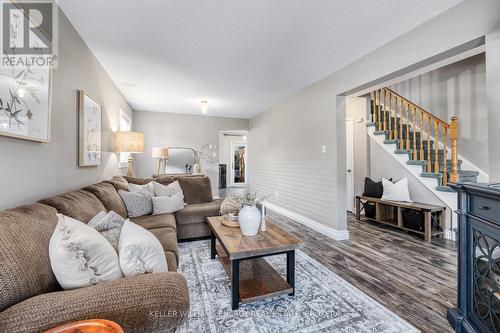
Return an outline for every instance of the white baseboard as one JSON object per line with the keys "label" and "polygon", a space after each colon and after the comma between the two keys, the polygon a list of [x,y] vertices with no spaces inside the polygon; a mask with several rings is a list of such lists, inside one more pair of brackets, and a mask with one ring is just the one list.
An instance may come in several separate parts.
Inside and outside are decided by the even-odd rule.
{"label": "white baseboard", "polygon": [[337,241],[345,240],[349,239],[349,231],[345,230],[340,231],[326,226],[320,223],[296,213],[284,208],[274,204],[267,202],[265,203],[265,207],[276,212],[295,221],[308,227]]}

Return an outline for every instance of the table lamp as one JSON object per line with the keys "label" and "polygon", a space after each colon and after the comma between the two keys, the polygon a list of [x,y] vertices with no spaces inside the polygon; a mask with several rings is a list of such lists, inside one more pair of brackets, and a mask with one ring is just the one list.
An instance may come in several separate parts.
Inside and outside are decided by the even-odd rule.
{"label": "table lamp", "polygon": [[133,160],[132,153],[144,153],[144,135],[142,132],[124,131],[120,131],[115,133],[115,152],[120,153],[130,153],[128,160],[128,165],[127,176],[134,176],[133,166],[132,164]]}
{"label": "table lamp", "polygon": [[158,159],[156,167],[156,175],[165,173],[166,162],[168,159],[168,148],[166,147],[153,147],[152,150],[152,157]]}

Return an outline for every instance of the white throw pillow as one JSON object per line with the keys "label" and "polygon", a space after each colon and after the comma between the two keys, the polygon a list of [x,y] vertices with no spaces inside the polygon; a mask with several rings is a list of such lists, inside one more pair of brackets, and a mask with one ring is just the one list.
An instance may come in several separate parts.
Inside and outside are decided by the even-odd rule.
{"label": "white throw pillow", "polygon": [[406,177],[394,183],[382,177],[383,193],[382,200],[402,201],[405,202],[414,202],[410,198],[408,186],[408,180]]}
{"label": "white throw pillow", "polygon": [[111,244],[97,231],[84,223],[58,213],[58,223],[50,240],[49,247],[49,255],[52,269],[57,280],[63,289],[72,289],[90,286],[100,282],[110,281],[123,277],[120,267],[118,255]]}
{"label": "white throw pillow", "polygon": [[182,195],[182,199],[184,198],[182,190],[178,181],[174,181],[168,185],[163,185],[157,182],[151,182],[153,183],[154,193],[155,196],[172,196],[180,192]]}
{"label": "white throw pillow", "polygon": [[88,225],[96,230],[110,242],[114,249],[118,252],[118,246],[121,229],[125,220],[123,217],[113,211],[107,212],[102,211],[89,221]]}
{"label": "white throw pillow", "polygon": [[128,184],[128,191],[131,192],[141,192],[142,190],[146,190],[151,194],[149,195],[154,196],[154,187],[153,183],[155,182],[150,182],[144,185],[139,185],[131,183]]}
{"label": "white throw pillow", "polygon": [[164,251],[160,242],[152,233],[128,220],[124,224],[120,235],[119,248],[119,258],[121,270],[126,277],[134,276],[140,274],[146,273],[167,272],[168,268]]}
{"label": "white throw pillow", "polygon": [[153,215],[163,214],[168,213],[173,213],[182,210],[184,207],[183,195],[182,192],[178,192],[171,196],[158,196],[152,198],[153,206]]}

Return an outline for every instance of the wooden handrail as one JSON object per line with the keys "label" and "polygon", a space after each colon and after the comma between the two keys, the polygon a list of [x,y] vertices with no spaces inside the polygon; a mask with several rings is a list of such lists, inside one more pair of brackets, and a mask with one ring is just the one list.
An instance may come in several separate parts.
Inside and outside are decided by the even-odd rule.
{"label": "wooden handrail", "polygon": [[[453,116],[449,124],[427,111],[423,108],[390,89],[386,87],[373,91],[373,120],[376,130],[385,131],[388,139],[397,139],[398,148],[407,150],[410,154],[410,158],[414,160],[426,160],[426,165],[425,169],[427,173],[442,173],[442,186],[446,186],[448,182],[459,182],[458,167],[458,118]],[[451,148],[451,168],[450,177],[448,177],[447,149],[448,139],[448,135]],[[439,147],[440,128],[442,128],[442,151]],[[426,125],[427,140],[423,140],[424,126]],[[442,169],[440,171],[440,155],[443,160]],[[434,134],[433,149],[430,137]],[[392,108],[393,98],[394,96],[394,109]],[[426,152],[423,150],[426,142]],[[410,139],[410,133],[414,134]],[[434,155],[434,159],[432,162],[432,155]],[[419,132],[420,137],[416,138]]]}
{"label": "wooden handrail", "polygon": [[447,127],[449,127],[449,124],[427,111],[423,108],[416,104],[403,97],[392,90],[388,88],[383,88],[383,90],[387,90],[387,91],[408,103],[412,106],[422,111],[426,114],[427,114],[433,119],[441,123]]}

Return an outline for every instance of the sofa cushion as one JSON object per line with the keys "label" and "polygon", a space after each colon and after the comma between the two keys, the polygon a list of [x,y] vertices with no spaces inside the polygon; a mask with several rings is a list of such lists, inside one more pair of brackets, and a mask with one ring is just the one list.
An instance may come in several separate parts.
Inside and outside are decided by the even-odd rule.
{"label": "sofa cushion", "polygon": [[124,177],[120,176],[115,176],[110,179],[111,180],[106,180],[103,182],[111,184],[116,190],[116,191],[121,190],[128,190],[128,182]]}
{"label": "sofa cushion", "polygon": [[15,332],[20,333],[41,332],[64,323],[85,319],[96,318],[105,318],[119,324],[125,332],[162,332],[180,325],[184,320],[189,308],[189,293],[185,278],[181,274],[174,272],[145,274],[98,284],[89,287],[67,291],[52,292],[33,297],[11,307],[0,313],[0,326],[2,332]]}
{"label": "sofa cushion", "polygon": [[102,203],[107,210],[108,211],[113,211],[118,214],[124,218],[127,218],[127,211],[124,203],[117,191],[111,183],[102,182],[89,186],[85,187],[84,190],[88,191],[95,195]]}
{"label": "sofa cushion", "polygon": [[38,203],[7,210],[0,211],[0,261],[1,265],[0,274],[0,311],[24,300],[39,294],[51,292],[60,288],[51,269],[48,251],[50,238],[57,224],[57,212],[54,208]]}
{"label": "sofa cushion", "polygon": [[213,201],[212,189],[210,179],[208,176],[197,176],[193,177],[180,177],[177,179],[183,191],[184,197],[184,201],[189,204],[209,203]]}
{"label": "sofa cushion", "polygon": [[189,204],[182,210],[175,213],[176,221],[178,225],[182,225],[198,223],[206,222],[206,218],[210,216],[216,216],[220,215],[220,207],[223,200],[219,199],[211,202],[205,203],[193,204]]}
{"label": "sofa cushion", "polygon": [[173,214],[161,214],[159,215],[147,215],[130,219],[135,223],[139,225],[148,230],[156,228],[170,227],[171,228],[176,229],[176,222],[175,218]]}
{"label": "sofa cushion", "polygon": [[156,178],[146,178],[124,177],[128,182],[140,185],[146,184],[152,181],[155,181],[163,185],[168,185],[173,182],[178,181],[183,192],[184,196],[184,201],[189,204],[193,204],[211,202],[213,199],[211,184],[209,177],[205,175],[169,175]]}
{"label": "sofa cushion", "polygon": [[83,222],[87,223],[101,211],[107,211],[105,207],[95,195],[85,190],[77,190],[75,191],[69,192],[53,197],[40,200],[41,203],[54,207],[58,212],[62,214]]}

